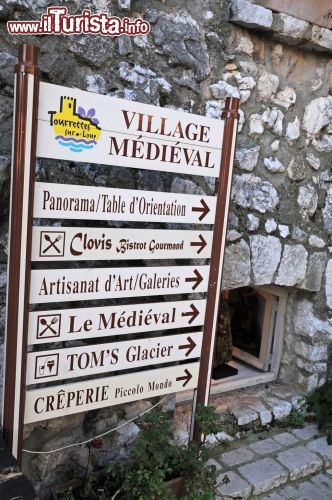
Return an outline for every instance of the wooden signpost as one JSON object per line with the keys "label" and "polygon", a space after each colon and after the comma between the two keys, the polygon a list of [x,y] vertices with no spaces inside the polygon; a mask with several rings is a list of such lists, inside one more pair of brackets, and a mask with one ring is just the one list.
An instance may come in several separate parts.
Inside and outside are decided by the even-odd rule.
{"label": "wooden signpost", "polygon": [[[19,61],[16,67],[15,118],[13,146],[11,224],[7,313],[4,436],[14,455],[21,461],[23,425],[52,418],[194,388],[194,407],[199,402],[207,403],[221,274],[238,114],[238,99],[227,99],[223,121],[38,82],[37,54],[35,46],[25,45],[20,48]],[[197,195],[39,182],[34,181],[35,157],[49,158],[219,178],[218,196]],[[175,263],[174,259],[195,259],[195,265]],[[126,228],[112,227],[111,221],[124,221]],[[200,438],[193,427],[194,439]],[[92,300],[101,302],[89,306]],[[47,310],[41,304],[51,304]]]}

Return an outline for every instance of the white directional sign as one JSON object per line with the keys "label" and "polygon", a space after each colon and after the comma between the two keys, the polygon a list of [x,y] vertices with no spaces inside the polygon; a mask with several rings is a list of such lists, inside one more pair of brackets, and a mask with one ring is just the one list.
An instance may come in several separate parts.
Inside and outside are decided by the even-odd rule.
{"label": "white directional sign", "polygon": [[41,82],[39,94],[37,156],[75,161],[122,166],[126,167],[196,175],[218,177],[220,168],[222,138],[224,125],[223,121],[161,107],[111,97],[53,85]]}
{"label": "white directional sign", "polygon": [[[225,109],[220,120],[166,108],[39,82],[36,47],[23,45],[15,68],[17,89],[15,99],[16,118],[14,126],[12,174],[14,188],[11,195],[10,242],[6,341],[7,353],[4,393],[5,399],[3,426],[6,443],[20,463],[22,457],[23,424],[31,423],[197,388],[194,405],[208,400],[213,350],[230,193],[238,113],[238,98],[226,98]],[[107,165],[106,170],[120,173],[121,167],[168,173],[164,191],[120,189],[116,180],[110,186],[72,185],[55,182],[34,182],[36,157],[97,165]],[[214,196],[177,192],[177,181],[168,174],[219,179],[218,189]],[[168,265],[180,259],[194,262],[198,259],[210,259],[211,265]],[[201,225],[217,227],[213,233]],[[194,440],[199,440],[198,432],[194,428]]]}
{"label": "white directional sign", "polygon": [[125,403],[195,388],[197,385],[199,362],[195,362],[143,371],[73,383],[60,386],[55,386],[31,390],[26,392],[26,399],[24,423],[30,423],[67,415]]}
{"label": "white directional sign", "polygon": [[74,309],[39,311],[29,313],[28,344],[37,344],[112,336],[188,327],[195,327],[203,325],[206,305],[206,299],[169,302],[158,302],[86,308]]}
{"label": "white directional sign", "polygon": [[213,231],[162,230],[148,229],[83,228],[71,227],[57,227],[33,226],[32,261],[87,260],[114,260],[192,258],[209,258],[211,253]]}
{"label": "white directional sign", "polygon": [[142,367],[157,364],[167,363],[189,359],[199,358],[201,349],[202,332],[194,332],[187,334],[179,334],[118,342],[67,348],[58,350],[39,351],[27,354],[27,368],[26,381],[27,385],[49,382],[61,379],[73,378]]}
{"label": "white directional sign", "polygon": [[135,297],[145,295],[151,296],[198,292],[206,292],[208,287],[209,266],[173,266],[151,267],[114,268],[57,269],[31,270],[30,299],[30,304],[41,303],[102,299],[109,299],[125,297]]}
{"label": "white directional sign", "polygon": [[204,196],[179,193],[172,193],[134,190],[88,186],[35,182],[34,206],[33,217],[38,218],[47,218],[70,219],[131,221],[181,223],[210,224],[214,223],[216,199],[214,196]]}

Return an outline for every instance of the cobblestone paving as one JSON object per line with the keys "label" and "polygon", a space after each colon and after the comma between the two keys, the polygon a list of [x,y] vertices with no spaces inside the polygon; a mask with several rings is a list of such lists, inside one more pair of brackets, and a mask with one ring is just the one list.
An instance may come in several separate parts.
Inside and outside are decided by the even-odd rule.
{"label": "cobblestone paving", "polygon": [[[214,457],[219,473],[218,499],[236,499],[279,500],[283,499],[312,500],[332,500],[332,447],[327,444],[326,436],[321,434],[315,425],[311,424],[303,428],[291,429],[286,431],[272,430],[267,433],[252,435],[231,444],[231,449],[224,448]],[[226,484],[221,484],[226,474],[230,481]]]}

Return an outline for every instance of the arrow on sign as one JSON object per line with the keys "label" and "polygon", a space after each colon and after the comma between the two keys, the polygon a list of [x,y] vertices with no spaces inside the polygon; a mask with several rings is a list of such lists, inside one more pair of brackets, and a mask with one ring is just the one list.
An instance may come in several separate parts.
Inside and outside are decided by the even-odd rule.
{"label": "arrow on sign", "polygon": [[195,290],[203,280],[203,278],[199,272],[198,272],[196,268],[194,271],[195,277],[187,278],[185,278],[185,281],[188,282],[195,282],[194,287],[193,285],[192,290]]}
{"label": "arrow on sign", "polygon": [[185,380],[184,384],[183,382],[183,387],[185,387],[191,379],[192,377],[191,373],[186,369],[185,370],[185,375],[181,377],[177,377],[176,380],[177,381]]}
{"label": "arrow on sign", "polygon": [[188,324],[191,324],[196,318],[199,314],[199,310],[196,308],[194,304],[190,304],[191,311],[185,312],[180,315],[183,316],[191,316],[190,321],[189,319]]}
{"label": "arrow on sign", "polygon": [[188,350],[185,354],[186,357],[190,356],[189,355],[193,350],[196,346],[196,344],[193,339],[189,336],[187,338],[188,344],[184,345],[181,345],[177,348],[182,349],[188,349]]}
{"label": "arrow on sign", "polygon": [[207,244],[205,240],[201,234],[199,234],[199,237],[200,241],[194,242],[190,242],[190,246],[196,246],[200,248],[197,250],[197,254],[200,254]]}
{"label": "arrow on sign", "polygon": [[206,215],[210,212],[210,209],[206,203],[203,198],[200,201],[200,202],[202,206],[200,207],[192,207],[192,211],[195,212],[202,212],[199,218],[200,221],[204,219]]}

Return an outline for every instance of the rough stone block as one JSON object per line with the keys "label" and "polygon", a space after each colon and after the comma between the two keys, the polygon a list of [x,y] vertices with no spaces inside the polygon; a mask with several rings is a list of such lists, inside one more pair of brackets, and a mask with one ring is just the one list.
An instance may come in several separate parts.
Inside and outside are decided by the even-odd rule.
{"label": "rough stone block", "polygon": [[254,209],[261,213],[271,212],[275,209],[279,202],[279,198],[276,190],[271,183],[264,181],[260,178],[251,174],[244,174],[240,176],[235,175],[233,179],[232,194],[232,201],[237,205],[244,208]]}
{"label": "rough stone block", "polygon": [[[269,234],[270,234],[276,231],[277,227],[277,224],[274,218],[268,218],[265,223],[265,231]],[[279,259],[280,261],[280,257],[279,255]],[[280,249],[281,251],[281,248]]]}
{"label": "rough stone block", "polygon": [[[326,333],[328,334],[330,327],[329,323],[320,320],[314,316],[313,303],[306,300],[300,300],[294,310],[293,315],[294,333],[299,335],[302,337],[307,337],[314,340],[316,336],[318,339],[322,339],[322,334]],[[331,260],[331,280],[332,278],[332,258]],[[331,292],[332,294],[332,287]],[[332,309],[332,302],[331,307]]]}
{"label": "rough stone block", "polygon": [[195,71],[195,79],[200,81],[206,77],[210,72],[209,60],[205,43],[201,37],[197,23],[190,15],[184,16],[177,14],[166,14],[162,10],[158,11],[151,9],[144,18],[152,24],[151,34],[153,41],[168,58],[168,63],[170,67],[179,66]]}
{"label": "rough stone block", "polygon": [[266,126],[269,129],[271,129],[272,133],[278,136],[282,136],[283,130],[283,121],[284,115],[281,110],[275,107],[272,108],[272,109],[268,107],[263,113],[261,117],[262,121]]}
{"label": "rough stone block", "polygon": [[[302,181],[306,176],[306,171],[304,163],[301,158],[292,156],[287,168],[287,174],[290,179],[294,181]],[[295,228],[296,231],[299,228]],[[296,238],[294,239],[298,239],[300,238]]]}
{"label": "rough stone block", "polygon": [[302,341],[295,343],[295,353],[310,361],[314,362],[328,359],[327,358],[327,345],[315,346],[309,345]]}
{"label": "rough stone block", "polygon": [[316,252],[309,256],[307,272],[305,278],[303,282],[299,287],[305,290],[309,290],[312,292],[318,292],[321,288],[323,275],[325,270],[326,256],[325,252]]}
{"label": "rough stone block", "polygon": [[132,44],[131,39],[129,35],[122,35],[118,38],[117,43],[118,41],[118,50],[120,55],[123,56],[130,54],[133,52]]}
{"label": "rough stone block", "polygon": [[235,241],[243,237],[243,233],[238,232],[237,230],[231,229],[232,230],[228,230],[227,233],[226,240],[229,242]]}
{"label": "rough stone block", "polygon": [[264,158],[264,162],[263,162],[266,169],[271,173],[281,173],[285,171],[285,167],[277,158],[273,157],[268,157],[270,158]]}
{"label": "rough stone block", "polygon": [[260,221],[259,218],[252,214],[248,214],[247,217],[247,222],[246,226],[249,231],[254,231],[258,229]]}
{"label": "rough stone block", "polygon": [[237,88],[223,81],[220,81],[215,84],[210,85],[210,87],[213,97],[217,99],[224,99],[229,96],[237,97],[241,97]]}
{"label": "rough stone block", "polygon": [[210,459],[207,461],[208,465],[211,465],[215,467],[217,471],[221,471],[223,469],[220,463],[217,461],[213,459]]}
{"label": "rough stone block", "polygon": [[319,491],[325,490],[327,494],[328,493],[332,493],[332,478],[329,477],[325,474],[318,474],[311,479],[314,484],[319,488]]}
{"label": "rough stone block", "polygon": [[274,282],[279,285],[290,286],[294,286],[302,283],[305,277],[307,266],[308,253],[305,248],[301,245],[285,245],[277,276]]}
{"label": "rough stone block", "polygon": [[256,147],[248,149],[242,149],[238,150],[235,154],[235,158],[238,163],[240,169],[248,171],[253,171],[257,163],[260,150],[260,146],[256,146]]}
{"label": "rough stone block", "polygon": [[[234,498],[248,499],[251,495],[251,485],[237,474],[231,471],[226,473],[230,481],[226,484],[223,484],[217,488],[218,493],[220,494],[222,498],[228,498],[226,497]],[[217,480],[217,484],[221,482],[224,476],[222,473]]]}
{"label": "rough stone block", "polygon": [[318,134],[322,128],[329,124],[330,120],[329,112],[329,107],[332,101],[332,96],[325,97],[320,97],[311,101],[305,108],[302,126],[307,132],[309,136],[314,136]]}
{"label": "rough stone block", "polygon": [[258,420],[258,416],[257,412],[246,407],[242,408],[232,408],[232,413],[237,420],[237,424],[240,426],[247,425]]}
{"label": "rough stone block", "polygon": [[309,246],[316,248],[324,248],[326,244],[326,242],[321,238],[315,235],[310,235],[309,238]]}
{"label": "rough stone block", "polygon": [[309,184],[299,187],[299,193],[297,198],[297,202],[299,206],[301,215],[303,219],[307,219],[315,214],[317,209],[318,199],[318,195],[315,188],[312,185]]}
{"label": "rough stone block", "polygon": [[262,135],[264,131],[264,127],[263,125],[261,116],[257,114],[252,114],[250,117],[250,126],[249,135],[252,136]]}
{"label": "rough stone block", "polygon": [[247,448],[243,446],[241,447],[228,452],[223,453],[221,456],[221,461],[225,464],[229,466],[233,466],[236,465],[241,464],[250,460],[254,457],[254,453]]}
{"label": "rough stone block", "polygon": [[248,27],[255,28],[260,28],[267,29],[271,27],[273,21],[272,12],[269,10],[257,5],[251,3],[244,0],[231,0],[231,20],[237,23]]}
{"label": "rough stone block", "polygon": [[305,241],[307,237],[307,235],[304,231],[299,228],[295,226],[292,231],[292,238],[297,241]]}
{"label": "rough stone block", "polygon": [[275,397],[270,397],[265,400],[266,404],[270,407],[275,419],[278,420],[285,418],[289,415],[292,409],[292,404],[287,401],[285,401]]}
{"label": "rough stone block", "polygon": [[118,8],[123,11],[130,11],[131,5],[131,0],[118,0]]}
{"label": "rough stone block", "polygon": [[288,226],[283,224],[278,224],[278,228],[280,236],[280,237],[285,238],[290,235],[290,231]]}
{"label": "rough stone block", "polygon": [[328,445],[326,436],[319,438],[309,443],[308,443],[307,447],[311,450],[318,453],[321,457],[322,456],[326,467],[328,467],[332,465],[332,445]]}
{"label": "rough stone block", "polygon": [[289,446],[298,442],[298,439],[290,433],[289,432],[285,432],[283,433],[278,434],[274,436],[273,435],[273,439],[283,446]]}
{"label": "rough stone block", "polygon": [[264,100],[270,100],[277,90],[279,85],[279,81],[280,81],[278,76],[265,70],[264,69],[258,79],[257,85],[257,89],[259,93],[260,98]]}
{"label": "rough stone block", "polygon": [[312,32],[312,36],[311,40],[314,44],[319,46],[324,49],[331,50],[332,50],[332,34],[331,30],[317,26],[313,26]]}
{"label": "rough stone block", "polygon": [[266,439],[255,442],[248,447],[260,455],[266,455],[275,451],[279,450],[281,447],[281,445],[271,438]]}
{"label": "rough stone block", "polygon": [[273,236],[268,236],[254,235],[250,237],[250,244],[252,267],[254,285],[260,285],[272,282],[274,274],[280,261],[281,255],[281,244],[278,238]]}
{"label": "rough stone block", "polygon": [[250,279],[250,252],[248,244],[243,240],[228,246],[225,251],[225,260],[222,284],[223,288],[234,288],[249,285]]}
{"label": "rough stone block", "polygon": [[297,492],[298,498],[305,499],[316,499],[316,498],[320,500],[329,500],[332,498],[331,497],[330,493],[326,494],[325,495],[321,488],[317,488],[317,485],[313,484],[312,482],[306,481],[301,483],[298,486],[298,490]]}
{"label": "rough stone block", "polygon": [[303,375],[302,373],[299,373],[297,377],[298,381],[298,383],[302,388],[304,392],[305,393],[309,393],[311,392],[318,387],[319,377],[317,373]]}
{"label": "rough stone block", "polygon": [[308,425],[302,428],[294,429],[291,432],[298,438],[302,440],[308,440],[318,435],[319,431],[316,425],[312,424],[313,425]]}
{"label": "rough stone block", "polygon": [[261,497],[261,500],[284,500],[284,497],[283,497],[277,493],[272,493],[267,496]]}
{"label": "rough stone block", "polygon": [[276,456],[277,460],[281,463],[287,468],[289,472],[289,476],[290,480],[296,480],[302,477],[305,477],[318,471],[322,468],[323,464],[322,460],[317,454],[313,453],[304,446],[298,446],[281,452]]}
{"label": "rough stone block", "polygon": [[325,152],[323,151],[330,152],[332,149],[332,138],[331,134],[323,134],[320,141],[320,139],[313,139],[312,142],[313,147],[319,152]]}
{"label": "rough stone block", "polygon": [[274,23],[272,29],[282,37],[291,41],[296,41],[303,42],[303,39],[309,39],[310,27],[309,23],[305,21],[299,19],[282,13],[283,14],[275,14],[273,19]]}
{"label": "rough stone block", "polygon": [[287,124],[286,133],[286,137],[290,142],[294,141],[298,139],[300,135],[300,122],[298,118],[299,117],[295,117],[294,121]]}
{"label": "rough stone block", "polygon": [[[325,206],[323,210],[323,215],[324,227],[326,231],[328,234],[332,234],[332,188],[330,187],[327,191],[325,202]],[[328,303],[331,304],[332,302],[331,297],[329,297]],[[331,281],[329,284],[330,288],[331,286]],[[332,308],[332,305],[328,307]],[[331,294],[330,290],[329,293]]]}
{"label": "rough stone block", "polygon": [[315,170],[318,171],[321,165],[321,161],[320,158],[309,152],[306,156],[305,158],[309,165]]}
{"label": "rough stone block", "polygon": [[294,499],[296,498],[297,490],[292,486],[286,486],[285,488],[281,488],[278,492],[272,493],[265,497],[261,498],[261,500],[277,500]]}
{"label": "rough stone block", "polygon": [[328,262],[326,269],[326,282],[325,286],[326,294],[326,301],[327,305],[331,310],[332,308],[332,260],[331,258]]}
{"label": "rough stone block", "polygon": [[260,419],[261,425],[265,426],[266,425],[270,423],[271,423],[272,419],[273,419],[272,414],[263,404],[260,400],[256,402],[248,405],[251,408],[258,413]]}
{"label": "rough stone block", "polygon": [[253,485],[253,495],[258,495],[264,493],[285,483],[288,478],[288,474],[287,470],[272,458],[265,458],[242,466],[238,469],[240,473],[249,483]]}

